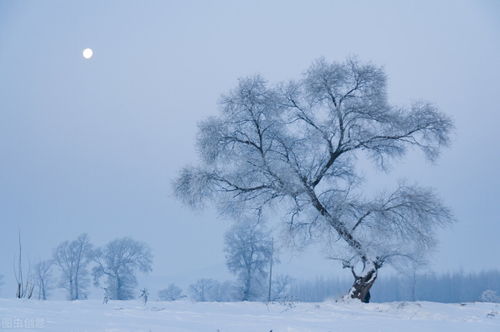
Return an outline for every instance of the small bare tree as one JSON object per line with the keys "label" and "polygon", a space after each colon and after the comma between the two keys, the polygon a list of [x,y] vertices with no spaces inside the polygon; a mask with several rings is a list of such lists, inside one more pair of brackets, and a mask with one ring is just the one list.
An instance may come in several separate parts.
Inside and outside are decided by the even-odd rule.
{"label": "small bare tree", "polygon": [[134,298],[134,290],[137,285],[136,271],[140,271],[146,273],[152,271],[152,256],[150,248],[145,244],[134,240],[130,238],[126,237],[111,241],[105,247],[96,249],[94,252],[93,259],[97,265],[93,269],[93,275],[96,286],[98,286],[102,277],[106,276],[106,284],[110,299],[117,300],[125,300]]}
{"label": "small bare tree", "polygon": [[61,284],[68,292],[68,300],[74,300],[85,299],[87,295],[87,289],[90,283],[88,267],[92,257],[92,245],[87,234],[82,234],[75,240],[70,242],[66,241],[62,243],[55,249],[53,257],[55,264],[61,269]]}
{"label": "small bare tree", "polygon": [[198,207],[208,200],[212,200],[222,213],[236,214],[258,212],[272,213],[279,211],[285,218],[287,228],[295,239],[306,241],[322,241],[328,250],[335,250],[331,255],[342,261],[344,267],[351,269],[355,280],[348,296],[365,301],[369,301],[369,291],[376,279],[378,270],[386,263],[396,263],[397,258],[415,257],[429,250],[434,243],[435,229],[451,221],[451,213],[430,189],[402,183],[394,190],[368,196],[356,163],[362,157],[369,156],[376,166],[386,170],[391,161],[404,155],[410,147],[421,149],[430,161],[436,159],[442,147],[448,145],[452,121],[432,104],[421,101],[405,108],[393,106],[388,103],[384,70],[376,66],[349,59],[342,63],[329,63],[322,58],[312,64],[301,79],[272,86],[259,76],[242,79],[236,88],[221,99],[222,110],[218,116],[209,118],[200,124],[197,146],[201,156],[200,166],[183,168],[175,184],[176,195],[190,206]]}
{"label": "small bare tree", "polygon": [[14,274],[16,282],[16,298],[24,298],[31,299],[33,294],[34,288],[33,276],[31,270],[31,264],[28,263],[27,268],[23,264],[22,258],[23,256],[22,250],[21,235],[19,231],[18,236],[18,251],[17,264],[14,260]]}
{"label": "small bare tree", "polygon": [[52,269],[54,265],[54,260],[45,260],[41,261],[35,265],[35,282],[38,294],[38,300],[47,300],[48,293],[52,287]]}

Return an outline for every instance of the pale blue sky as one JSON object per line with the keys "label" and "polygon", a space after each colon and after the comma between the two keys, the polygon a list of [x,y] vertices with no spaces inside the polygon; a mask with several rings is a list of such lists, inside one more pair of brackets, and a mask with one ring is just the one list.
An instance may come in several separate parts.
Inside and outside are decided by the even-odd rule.
{"label": "pale blue sky", "polygon": [[[385,67],[389,80],[389,97],[394,103],[407,104],[419,98],[434,102],[457,122],[453,146],[444,152],[436,165],[428,165],[420,155],[412,155],[389,175],[377,175],[371,186],[382,187],[400,177],[435,187],[455,213],[458,223],[440,234],[439,251],[433,256],[433,268],[437,271],[500,268],[500,178],[499,96],[500,92],[500,1],[116,1],[0,1],[0,220],[2,236],[0,243],[0,272],[10,281],[17,231],[21,229],[27,253],[32,261],[47,257],[58,243],[87,231],[96,245],[125,234],[149,243],[155,254],[154,276],[199,277],[225,269],[221,237],[228,223],[217,219],[212,211],[191,212],[173,198],[170,184],[180,167],[196,160],[194,143],[197,121],[216,113],[218,97],[236,84],[238,77],[260,73],[271,81],[297,78],[317,56],[338,61],[352,54]],[[325,262],[317,251],[283,261],[282,269],[300,275],[307,271],[311,275],[336,271],[335,263]],[[83,59],[80,52],[87,47],[94,48],[94,56],[89,62]]]}

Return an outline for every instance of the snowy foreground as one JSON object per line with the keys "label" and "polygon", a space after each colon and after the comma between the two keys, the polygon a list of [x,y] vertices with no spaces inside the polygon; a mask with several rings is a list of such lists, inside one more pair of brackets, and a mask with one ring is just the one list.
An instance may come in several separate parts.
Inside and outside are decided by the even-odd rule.
{"label": "snowy foreground", "polygon": [[146,306],[134,301],[112,301],[105,305],[97,301],[20,301],[12,299],[0,299],[0,330],[7,329],[18,331],[90,332],[141,331],[147,332],[168,331],[237,331],[267,332],[294,331],[396,331],[400,332],[423,331],[482,331],[500,331],[500,304],[487,303],[445,304],[427,302],[413,303],[396,302],[363,304],[359,303],[338,303],[330,302],[318,303],[274,304],[267,306],[261,303],[195,303],[187,301],[169,302],[151,302]]}

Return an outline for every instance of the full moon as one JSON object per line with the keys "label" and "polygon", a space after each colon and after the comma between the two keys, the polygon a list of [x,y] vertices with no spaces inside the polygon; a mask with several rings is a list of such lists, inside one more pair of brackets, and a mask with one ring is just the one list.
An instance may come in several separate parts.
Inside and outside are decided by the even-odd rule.
{"label": "full moon", "polygon": [[93,54],[93,50],[89,48],[85,48],[82,53],[82,54],[85,59],[89,59],[92,58]]}

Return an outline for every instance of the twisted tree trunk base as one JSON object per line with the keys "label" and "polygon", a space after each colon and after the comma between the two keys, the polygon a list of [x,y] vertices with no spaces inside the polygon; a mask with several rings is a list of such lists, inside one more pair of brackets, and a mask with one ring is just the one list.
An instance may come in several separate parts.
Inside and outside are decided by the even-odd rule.
{"label": "twisted tree trunk base", "polygon": [[373,269],[368,271],[368,272],[361,276],[355,276],[355,280],[348,294],[348,298],[357,299],[364,303],[369,303],[371,295],[370,294],[370,290],[374,283],[377,277],[377,269]]}

